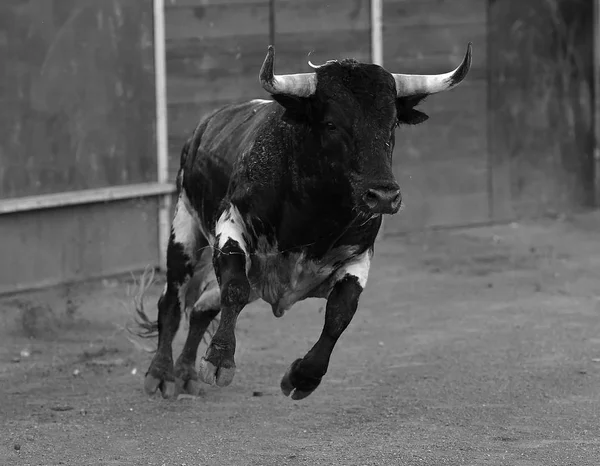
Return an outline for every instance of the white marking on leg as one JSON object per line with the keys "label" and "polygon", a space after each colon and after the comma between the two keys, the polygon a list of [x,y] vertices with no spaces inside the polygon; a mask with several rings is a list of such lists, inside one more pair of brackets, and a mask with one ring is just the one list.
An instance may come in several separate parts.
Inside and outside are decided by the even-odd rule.
{"label": "white marking on leg", "polygon": [[238,209],[235,205],[231,204],[229,208],[223,212],[217,222],[215,229],[215,233],[218,240],[217,248],[222,249],[229,239],[236,242],[245,254],[246,258],[246,274],[248,275],[251,263],[248,253],[247,245],[244,239],[244,234],[246,231],[244,222]]}
{"label": "white marking on leg", "polygon": [[343,267],[339,276],[340,280],[347,275],[350,275],[356,277],[360,286],[364,289],[366,285],[370,268],[370,262],[372,253],[369,249],[355,259],[344,267]]}
{"label": "white marking on leg", "polygon": [[218,247],[222,248],[229,239],[236,241],[242,249],[243,251],[247,253],[247,246],[243,236],[245,232],[245,226],[240,213],[236,206],[231,205],[228,209],[223,212],[217,222],[215,230],[216,234],[219,238]]}
{"label": "white marking on leg", "polygon": [[182,197],[179,197],[176,207],[175,213],[172,224],[172,229],[174,237],[174,242],[183,246],[184,252],[190,259],[193,259],[196,253],[195,249],[197,242],[199,230],[196,222],[188,210]]}

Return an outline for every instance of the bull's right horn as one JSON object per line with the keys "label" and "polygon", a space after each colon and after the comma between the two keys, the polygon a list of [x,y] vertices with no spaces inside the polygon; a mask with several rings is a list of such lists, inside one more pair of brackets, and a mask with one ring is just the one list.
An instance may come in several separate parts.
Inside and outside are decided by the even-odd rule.
{"label": "bull's right horn", "polygon": [[306,73],[279,75],[274,75],[274,47],[269,44],[268,52],[260,71],[259,76],[261,84],[266,91],[272,94],[283,94],[301,97],[308,97],[314,94],[316,89],[317,79],[315,73]]}
{"label": "bull's right horn", "polygon": [[472,44],[469,42],[465,56],[461,64],[454,70],[448,73],[435,75],[426,75],[392,74],[396,84],[397,97],[404,97],[418,95],[428,95],[449,90],[459,84],[466,76],[471,66]]}

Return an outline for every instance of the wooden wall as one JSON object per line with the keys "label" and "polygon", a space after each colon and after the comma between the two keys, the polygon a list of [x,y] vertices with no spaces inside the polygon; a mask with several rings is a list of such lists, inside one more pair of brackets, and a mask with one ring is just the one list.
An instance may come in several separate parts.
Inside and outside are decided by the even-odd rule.
{"label": "wooden wall", "polygon": [[4,215],[0,215],[0,255],[2,262],[0,269],[0,294],[5,293],[66,283],[143,269],[149,265],[158,266],[157,198],[111,202]]}
{"label": "wooden wall", "polygon": [[386,233],[418,229],[435,226],[462,225],[490,220],[489,172],[487,145],[487,50],[486,2],[481,0],[384,0],[383,23],[384,67],[392,72],[422,74],[444,73],[452,70],[461,62],[469,41],[473,42],[473,63],[469,75],[459,87],[446,93],[430,96],[419,108],[431,117],[428,121],[415,127],[401,126],[397,132],[394,159],[394,169],[401,186],[406,207],[403,212],[386,220]]}
{"label": "wooden wall", "polygon": [[586,0],[490,1],[489,19],[490,27],[489,87],[490,149],[493,160],[492,176],[498,180],[497,187],[503,186],[501,195],[495,196],[498,207],[519,217],[567,212],[592,204],[594,195],[593,156],[593,2]]}
{"label": "wooden wall", "polygon": [[0,199],[103,187],[156,180],[156,156],[154,131],[155,107],[154,89],[152,0],[3,0],[0,4],[0,60],[3,76],[0,87]]}
{"label": "wooden wall", "polygon": [[[153,14],[153,0],[1,0],[0,5],[0,66],[3,77],[0,81],[0,201],[28,196],[156,181],[155,106]],[[0,294],[134,270],[158,264],[157,198],[101,203],[0,215],[0,258]]]}

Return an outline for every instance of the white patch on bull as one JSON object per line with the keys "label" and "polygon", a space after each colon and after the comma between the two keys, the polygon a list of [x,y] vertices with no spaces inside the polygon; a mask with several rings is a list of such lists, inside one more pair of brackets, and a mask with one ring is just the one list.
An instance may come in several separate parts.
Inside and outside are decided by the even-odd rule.
{"label": "white patch on bull", "polygon": [[244,238],[244,233],[246,233],[245,224],[239,211],[235,205],[231,204],[229,208],[222,213],[217,222],[215,229],[215,234],[218,241],[217,247],[221,250],[229,240],[235,241],[246,255],[246,272],[247,274],[250,267],[250,261],[248,258],[248,246]]}
{"label": "white patch on bull", "polygon": [[258,237],[256,250],[250,255],[252,263],[248,275],[249,281],[257,296],[271,305],[275,316],[280,317],[297,302],[310,297],[323,298],[327,297],[336,281],[340,270],[346,271],[344,263],[354,255],[357,248],[353,246],[347,246],[334,249],[319,260],[309,260],[304,253],[281,253],[276,244],[271,244],[263,237]]}
{"label": "white patch on bull", "polygon": [[231,204],[230,207],[223,212],[217,222],[215,230],[216,235],[219,239],[218,244],[218,248],[223,248],[226,243],[229,239],[236,241],[242,250],[247,253],[247,245],[244,239],[245,225],[241,215],[238,209],[235,205]]}
{"label": "white patch on bull", "polygon": [[362,289],[365,288],[368,278],[370,267],[370,262],[372,253],[369,249],[354,260],[342,267],[338,273],[338,281],[349,275],[357,278],[358,282]]}
{"label": "white patch on bull", "polygon": [[175,214],[172,223],[172,230],[174,237],[174,242],[178,244],[182,245],[185,254],[190,258],[194,257],[199,232],[197,223],[195,219],[190,213],[183,198],[184,195],[181,195],[178,200],[175,210]]}

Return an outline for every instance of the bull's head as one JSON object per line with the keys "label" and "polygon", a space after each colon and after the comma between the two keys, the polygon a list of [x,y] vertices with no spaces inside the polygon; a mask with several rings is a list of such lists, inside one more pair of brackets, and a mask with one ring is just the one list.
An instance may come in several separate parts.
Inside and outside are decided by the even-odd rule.
{"label": "bull's head", "polygon": [[319,156],[342,169],[347,176],[353,197],[353,203],[367,214],[395,214],[401,205],[400,189],[392,172],[392,154],[395,142],[395,128],[400,124],[420,124],[429,117],[414,108],[428,95],[449,90],[461,82],[468,73],[471,62],[471,43],[469,43],[464,60],[456,69],[448,73],[436,75],[411,75],[390,73],[378,65],[359,63],[353,60],[329,61],[323,65],[316,66],[308,62],[316,71],[309,73],[274,75],[274,48],[270,45],[259,76],[263,88],[273,95],[274,99],[284,106],[291,117],[304,122],[310,126]]}

